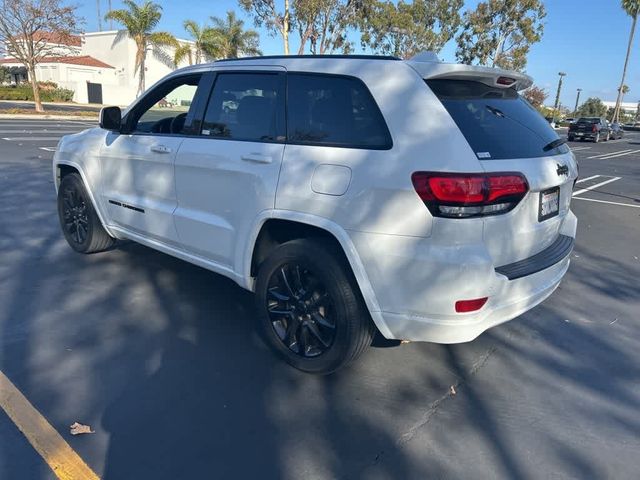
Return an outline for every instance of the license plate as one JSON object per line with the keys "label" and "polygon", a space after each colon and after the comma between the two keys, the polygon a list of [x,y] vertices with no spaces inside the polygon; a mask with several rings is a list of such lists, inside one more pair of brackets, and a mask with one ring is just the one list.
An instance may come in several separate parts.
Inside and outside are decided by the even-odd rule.
{"label": "license plate", "polygon": [[544,191],[540,192],[539,211],[539,222],[543,221],[558,215],[559,211],[559,199],[560,187],[555,187]]}
{"label": "license plate", "polygon": [[576,133],[576,136],[583,136],[583,133]]}

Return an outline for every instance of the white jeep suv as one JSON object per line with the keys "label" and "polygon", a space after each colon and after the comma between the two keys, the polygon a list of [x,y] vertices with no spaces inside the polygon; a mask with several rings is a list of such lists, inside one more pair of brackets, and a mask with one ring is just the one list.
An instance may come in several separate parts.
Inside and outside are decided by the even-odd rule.
{"label": "white jeep suv", "polygon": [[406,62],[392,57],[352,56],[302,56],[248,58],[198,65],[175,71],[156,84],[121,114],[119,107],[107,107],[101,112],[100,127],[62,138],[53,162],[61,229],[72,248],[87,254],[110,248],[116,239],[130,239],[228,277],[255,294],[260,328],[267,343],[291,365],[308,372],[330,373],[354,359],[369,345],[376,330],[388,339],[453,343],[470,341],[487,329],[522,314],[550,296],[567,270],[576,230],[576,219],[569,207],[577,166],[573,155],[547,123],[517,92],[533,83],[525,74],[443,62],[424,54]]}

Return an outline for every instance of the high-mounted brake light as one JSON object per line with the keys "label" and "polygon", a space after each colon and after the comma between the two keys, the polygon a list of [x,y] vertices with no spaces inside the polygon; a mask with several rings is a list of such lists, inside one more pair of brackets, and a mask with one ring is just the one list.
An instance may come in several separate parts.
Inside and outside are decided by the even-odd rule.
{"label": "high-mounted brake light", "polygon": [[509,86],[516,82],[516,80],[512,78],[503,76],[500,76],[496,81],[496,83],[499,85]]}
{"label": "high-mounted brake light", "polygon": [[412,176],[412,183],[417,193],[434,216],[452,218],[465,218],[500,214],[512,210],[528,192],[528,183],[521,173],[498,173],[480,174],[472,173],[468,174],[429,172],[414,172]]}

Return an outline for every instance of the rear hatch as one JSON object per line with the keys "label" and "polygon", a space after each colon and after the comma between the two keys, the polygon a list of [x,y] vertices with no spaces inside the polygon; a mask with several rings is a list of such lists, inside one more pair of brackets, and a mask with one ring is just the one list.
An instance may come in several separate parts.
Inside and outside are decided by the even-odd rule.
{"label": "rear hatch", "polygon": [[523,174],[530,190],[514,209],[506,213],[483,217],[483,239],[496,266],[501,266],[527,258],[547,248],[557,239],[564,219],[569,211],[573,182],[577,176],[577,169],[573,155],[544,118],[527,102],[519,95],[515,87],[500,85],[498,80],[474,79],[470,75],[465,78],[447,78],[441,75],[437,78],[425,79],[427,84],[440,100],[462,132],[485,172],[510,172]]}

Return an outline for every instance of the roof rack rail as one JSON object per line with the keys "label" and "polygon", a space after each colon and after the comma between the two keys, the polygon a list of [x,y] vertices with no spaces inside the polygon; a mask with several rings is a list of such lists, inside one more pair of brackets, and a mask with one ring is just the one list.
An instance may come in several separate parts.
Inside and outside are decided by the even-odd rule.
{"label": "roof rack rail", "polygon": [[379,60],[393,60],[398,61],[402,59],[394,56],[378,55],[356,55],[334,54],[326,54],[316,55],[308,54],[306,55],[278,55],[256,56],[247,57],[231,58],[216,60],[215,63],[245,60],[276,59],[299,59],[303,58],[324,59],[356,59]]}

